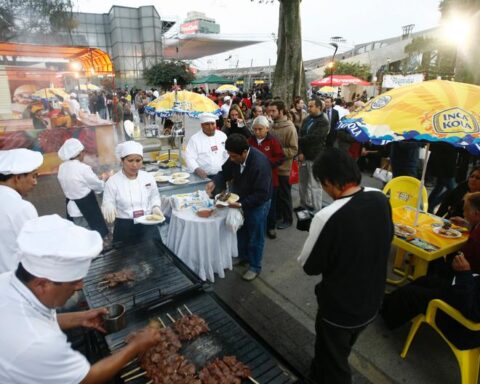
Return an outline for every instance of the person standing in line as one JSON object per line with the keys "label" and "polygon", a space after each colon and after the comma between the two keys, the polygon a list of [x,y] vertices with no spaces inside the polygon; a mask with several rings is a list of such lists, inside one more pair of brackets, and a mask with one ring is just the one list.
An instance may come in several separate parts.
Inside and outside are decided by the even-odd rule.
{"label": "person standing in line", "polygon": [[308,236],[298,260],[307,275],[321,275],[321,280],[315,287],[318,305],[318,309],[315,326],[316,330],[315,355],[311,365],[309,377],[313,382],[321,384],[351,384],[351,372],[347,357],[361,332],[376,318],[383,299],[388,258],[393,236],[393,226],[391,209],[388,199],[381,191],[362,187],[360,170],[354,160],[346,153],[336,148],[328,148],[314,161],[313,174],[321,183],[323,188],[332,198],[334,202],[317,213],[313,218]]}
{"label": "person standing in line", "polygon": [[294,99],[290,113],[291,113],[293,122],[297,130],[298,133],[304,121],[307,117],[308,115],[304,108],[305,103],[304,102],[302,98],[298,96],[297,95]]}
{"label": "person standing in line", "polygon": [[29,202],[23,199],[33,190],[37,183],[38,168],[43,164],[43,157],[41,153],[22,148],[4,151],[0,151],[0,273],[15,270],[18,261],[16,255],[18,248],[16,239],[22,227],[26,221],[38,217],[37,209]]}
{"label": "person standing in line", "polygon": [[314,212],[318,212],[322,207],[322,200],[323,196],[321,184],[314,178],[312,170],[315,158],[325,150],[327,137],[330,127],[328,119],[323,111],[323,101],[317,97],[308,102],[309,115],[305,120],[299,132],[299,152],[298,156],[299,166],[299,184],[300,206],[308,209]]}
{"label": "person standing in line", "polygon": [[327,147],[333,147],[335,143],[337,134],[336,130],[339,120],[339,112],[334,108],[333,99],[331,96],[327,96],[324,100],[325,104],[325,113],[330,123],[330,128],[329,133],[327,139]]}
{"label": "person standing in line", "polygon": [[279,180],[277,206],[277,218],[282,221],[277,225],[277,229],[285,229],[291,226],[293,222],[293,213],[290,177],[293,159],[297,155],[298,149],[298,137],[296,128],[292,121],[288,119],[288,113],[285,104],[282,100],[274,100],[268,105],[267,112],[270,117],[273,121],[271,133],[277,137],[283,149],[285,157],[285,161],[278,169]]}

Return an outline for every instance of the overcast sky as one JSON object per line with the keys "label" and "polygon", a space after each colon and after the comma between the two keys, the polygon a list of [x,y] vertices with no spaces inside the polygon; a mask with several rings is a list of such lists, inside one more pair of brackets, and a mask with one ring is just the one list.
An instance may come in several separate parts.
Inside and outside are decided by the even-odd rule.
{"label": "overcast sky", "polygon": [[[325,48],[332,36],[342,36],[347,41],[340,49],[346,50],[355,44],[401,35],[403,25],[415,24],[414,32],[438,26],[440,17],[438,6],[440,0],[404,0],[400,1],[382,0],[303,0],[301,4],[303,46],[304,60],[325,56],[333,53],[333,48]],[[130,6],[155,5],[162,19],[171,19],[182,22],[188,11],[199,11],[216,20],[220,27],[221,34],[230,34],[239,35],[244,38],[264,38],[266,42],[252,46],[196,60],[193,64],[202,69],[231,68],[237,66],[250,66],[267,65],[270,58],[272,65],[276,59],[276,48],[272,34],[277,34],[278,24],[278,2],[262,4],[248,0],[160,0],[152,1],[132,0],[79,0],[75,10],[83,12],[106,13],[114,5]]]}

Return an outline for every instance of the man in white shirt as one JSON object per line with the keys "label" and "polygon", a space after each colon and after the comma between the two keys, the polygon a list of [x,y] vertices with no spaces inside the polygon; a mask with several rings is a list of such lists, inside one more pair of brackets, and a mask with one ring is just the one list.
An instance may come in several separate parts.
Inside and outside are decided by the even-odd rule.
{"label": "man in white shirt", "polygon": [[62,307],[75,290],[81,289],[92,259],[98,255],[102,248],[101,236],[95,231],[89,231],[55,215],[49,215],[30,220],[23,227],[18,237],[20,262],[15,272],[7,272],[0,275],[0,309],[2,313],[0,320],[0,383],[35,384],[96,384],[105,383],[112,379],[124,366],[138,355],[160,341],[159,331],[152,327],[136,334],[126,347],[91,366],[85,357],[72,349],[63,330],[79,327],[91,328],[103,332],[102,317],[108,314],[106,307],[87,311],[57,314],[55,308]]}
{"label": "man in white shirt", "polygon": [[24,223],[30,219],[38,217],[37,211],[31,203],[22,199],[34,188],[37,183],[37,170],[43,162],[43,158],[42,153],[21,148],[4,151],[0,151],[0,273],[14,270],[17,264],[17,258],[16,254],[18,249],[16,239]]}
{"label": "man in white shirt", "polygon": [[227,119],[228,117],[229,112],[231,104],[231,97],[227,95],[223,99],[223,103],[221,107],[222,115],[223,119]]}
{"label": "man in white shirt", "polygon": [[70,99],[66,100],[68,105],[70,115],[75,115],[78,119],[79,113],[81,108],[79,103],[77,100],[77,94],[72,92],[70,95]]}
{"label": "man in white shirt", "polygon": [[185,153],[186,164],[189,172],[194,172],[202,178],[213,177],[222,169],[222,166],[228,158],[228,154],[225,148],[225,143],[227,136],[222,132],[216,129],[216,124],[217,116],[209,113],[204,113],[199,116],[202,131],[195,134],[189,140]]}
{"label": "man in white shirt", "polygon": [[[77,139],[71,138],[66,140],[58,152],[59,158],[65,162],[60,165],[57,177],[62,189],[68,201],[67,206],[67,218],[71,218],[75,224],[97,231],[104,239],[109,232],[97,201],[95,194],[103,191],[105,183],[92,171],[90,166],[84,163],[85,149],[82,143]],[[104,180],[109,176],[104,175]]]}

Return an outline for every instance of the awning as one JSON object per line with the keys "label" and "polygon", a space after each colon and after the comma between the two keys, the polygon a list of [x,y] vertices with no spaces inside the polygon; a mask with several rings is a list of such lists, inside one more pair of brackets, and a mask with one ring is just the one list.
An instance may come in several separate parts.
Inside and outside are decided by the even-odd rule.
{"label": "awning", "polygon": [[354,84],[354,85],[367,86],[371,85],[371,84],[359,78],[349,75],[331,75],[319,80],[311,81],[310,85],[315,87],[330,86],[334,87],[339,86]]}
{"label": "awning", "polygon": [[234,81],[213,74],[199,79],[197,79],[191,82],[191,84],[232,84]]}
{"label": "awning", "polygon": [[107,53],[97,48],[66,46],[54,46],[0,42],[0,56],[25,57],[33,58],[54,59],[54,58],[67,60],[71,62],[77,62],[81,65],[78,70],[90,74],[109,74],[113,73],[113,63]]}

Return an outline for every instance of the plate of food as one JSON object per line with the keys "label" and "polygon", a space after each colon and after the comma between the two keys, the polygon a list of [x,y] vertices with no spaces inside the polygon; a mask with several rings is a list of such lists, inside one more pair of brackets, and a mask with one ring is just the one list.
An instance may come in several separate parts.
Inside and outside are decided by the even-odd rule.
{"label": "plate of food", "polygon": [[185,178],[172,178],[168,181],[172,184],[177,185],[181,185],[189,183],[189,180]]}
{"label": "plate of food", "polygon": [[445,228],[445,226],[441,226],[439,227],[435,227],[433,228],[433,232],[442,237],[449,238],[459,238],[463,235],[462,234],[461,232],[455,229],[449,228]]}
{"label": "plate of food", "polygon": [[445,223],[441,222],[431,223],[432,228],[439,228],[443,227],[446,229],[452,229],[458,231],[462,233],[467,233],[469,232],[469,228],[463,226],[459,226],[454,224],[447,223],[451,226],[445,226]]}
{"label": "plate of food", "polygon": [[403,237],[407,238],[412,236],[415,235],[416,231],[413,227],[403,224],[394,224],[394,232],[396,236]]}
{"label": "plate of food", "polygon": [[154,214],[148,214],[150,215],[145,215],[137,218],[134,220],[138,223],[145,225],[156,225],[164,222],[165,218],[163,214],[162,215]]}
{"label": "plate of food", "polygon": [[237,194],[224,191],[224,192],[221,193],[215,196],[215,199],[216,203],[227,206],[228,204],[237,202],[240,198]]}
{"label": "plate of food", "polygon": [[165,183],[170,181],[171,179],[171,177],[166,175],[155,175],[154,177],[156,182],[161,183]]}
{"label": "plate of food", "polygon": [[171,178],[175,179],[180,178],[186,179],[190,177],[190,174],[186,172],[176,172],[171,174]]}

